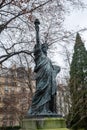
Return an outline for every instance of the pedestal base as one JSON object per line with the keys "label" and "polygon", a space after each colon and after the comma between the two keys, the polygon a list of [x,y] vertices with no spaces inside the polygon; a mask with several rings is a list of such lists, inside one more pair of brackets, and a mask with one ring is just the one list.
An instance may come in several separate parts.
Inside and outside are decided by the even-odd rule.
{"label": "pedestal base", "polygon": [[35,118],[27,119],[23,119],[22,124],[22,129],[25,130],[68,130],[66,127],[65,120],[62,118],[58,118],[54,117],[56,118],[49,117],[47,118]]}

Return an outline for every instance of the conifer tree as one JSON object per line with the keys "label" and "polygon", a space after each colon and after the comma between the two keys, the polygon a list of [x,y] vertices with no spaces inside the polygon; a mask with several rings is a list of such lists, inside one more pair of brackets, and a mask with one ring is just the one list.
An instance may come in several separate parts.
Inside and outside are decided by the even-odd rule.
{"label": "conifer tree", "polygon": [[[69,115],[70,120],[69,125],[72,127],[84,127],[84,128],[86,127],[87,113],[87,53],[83,42],[82,41],[80,36],[79,33],[77,33],[76,38],[74,49],[74,51],[71,64],[70,69],[70,80],[69,85],[71,97],[71,100],[72,104],[71,109]],[[82,123],[83,122],[85,123]]]}

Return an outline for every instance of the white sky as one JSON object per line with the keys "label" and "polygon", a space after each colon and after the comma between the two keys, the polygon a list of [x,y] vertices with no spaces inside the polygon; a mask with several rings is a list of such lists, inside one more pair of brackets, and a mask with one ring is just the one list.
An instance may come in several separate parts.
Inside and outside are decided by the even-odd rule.
{"label": "white sky", "polygon": [[[65,22],[64,23],[66,29],[67,27],[67,30],[70,30],[68,31],[73,30],[75,32],[79,31],[80,29],[87,28],[87,9],[83,10],[76,10],[78,9],[74,10],[67,16],[66,17]],[[57,50],[59,51],[57,53],[56,51],[52,57],[54,58],[52,58],[54,62],[58,63],[59,66],[62,66],[62,69],[65,65],[64,63],[64,59],[61,54],[61,58],[59,52],[61,52],[62,54],[63,51],[61,47]],[[82,32],[80,33],[82,40],[84,43],[87,49],[87,31]],[[67,46],[70,51],[71,48],[71,51],[73,46],[71,45],[69,45]]]}
{"label": "white sky", "polygon": [[[69,16],[66,16],[65,23],[65,27],[69,30],[74,30],[74,32],[79,30],[85,28],[87,29],[87,9],[83,9],[85,10],[82,9],[80,10],[73,10],[70,14]],[[81,37],[87,49],[87,30],[83,32],[81,32]],[[86,2],[87,4],[87,1]]]}

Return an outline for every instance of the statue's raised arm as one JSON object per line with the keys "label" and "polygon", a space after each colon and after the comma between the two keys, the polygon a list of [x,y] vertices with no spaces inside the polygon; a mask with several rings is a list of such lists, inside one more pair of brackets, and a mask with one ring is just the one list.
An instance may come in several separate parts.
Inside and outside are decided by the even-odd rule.
{"label": "statue's raised arm", "polygon": [[38,19],[36,19],[34,23],[35,24],[36,36],[36,44],[40,44],[39,33],[39,25],[40,23]]}

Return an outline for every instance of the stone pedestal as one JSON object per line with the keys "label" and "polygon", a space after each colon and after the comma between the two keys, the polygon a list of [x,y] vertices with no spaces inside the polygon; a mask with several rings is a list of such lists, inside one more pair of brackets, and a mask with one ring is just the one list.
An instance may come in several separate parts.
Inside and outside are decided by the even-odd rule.
{"label": "stone pedestal", "polygon": [[53,118],[49,117],[47,118],[35,118],[27,119],[23,119],[22,124],[22,130],[68,130],[66,127],[65,120],[62,118]]}

